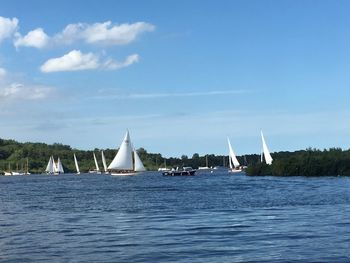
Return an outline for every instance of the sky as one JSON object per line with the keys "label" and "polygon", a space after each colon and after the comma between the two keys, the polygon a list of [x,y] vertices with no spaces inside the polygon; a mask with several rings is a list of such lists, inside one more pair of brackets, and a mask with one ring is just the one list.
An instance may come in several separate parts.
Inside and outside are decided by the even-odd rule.
{"label": "sky", "polygon": [[259,153],[261,149],[260,129],[263,133],[271,151],[291,151],[309,148],[350,147],[350,28],[350,1],[296,0],[258,0],[254,1],[206,0],[90,1],[39,1],[1,0],[0,5],[0,138],[13,139],[23,142],[63,143],[79,149],[118,148],[128,128],[135,148],[144,147],[147,151],[160,153],[165,157],[198,154],[228,154],[227,139],[228,136],[237,155]]}

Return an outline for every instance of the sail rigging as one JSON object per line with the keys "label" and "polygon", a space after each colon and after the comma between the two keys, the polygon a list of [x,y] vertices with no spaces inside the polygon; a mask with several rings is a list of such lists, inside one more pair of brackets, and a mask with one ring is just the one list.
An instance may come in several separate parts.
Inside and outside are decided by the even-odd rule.
{"label": "sail rigging", "polygon": [[77,173],[78,174],[80,174],[80,172],[77,159],[75,153],[74,154],[74,160]]}
{"label": "sail rigging", "polygon": [[232,168],[232,163],[234,167],[235,168],[236,168],[240,167],[240,163],[239,163],[235,154],[232,148],[229,138],[227,138],[229,149],[229,160],[231,170]]}
{"label": "sail rigging", "polygon": [[138,172],[146,171],[146,170],[138,154],[137,153],[137,152],[134,148],[134,159],[135,165],[134,169],[137,173]]}
{"label": "sail rigging", "polygon": [[133,150],[132,144],[130,138],[129,131],[127,131],[118,151],[115,157],[111,163],[108,167],[107,170],[112,172],[112,174],[131,174],[134,172],[139,172],[144,171],[146,170],[140,158],[135,150]]}
{"label": "sail rigging", "polygon": [[100,172],[99,166],[94,152],[93,151],[94,163],[95,161],[96,172]]}
{"label": "sail rigging", "polygon": [[104,169],[104,173],[105,171],[107,174],[107,169],[106,160],[104,154],[103,150],[102,152],[101,150],[102,161]]}
{"label": "sail rigging", "polygon": [[270,152],[268,148],[265,140],[263,134],[262,130],[261,133],[262,142],[263,150],[263,155],[265,159],[266,164],[271,165],[273,160],[273,158],[271,156]]}
{"label": "sail rigging", "polygon": [[132,146],[131,145],[129,131],[127,131],[125,136],[122,142],[117,154],[111,163],[108,167],[108,170],[133,170],[132,150]]}

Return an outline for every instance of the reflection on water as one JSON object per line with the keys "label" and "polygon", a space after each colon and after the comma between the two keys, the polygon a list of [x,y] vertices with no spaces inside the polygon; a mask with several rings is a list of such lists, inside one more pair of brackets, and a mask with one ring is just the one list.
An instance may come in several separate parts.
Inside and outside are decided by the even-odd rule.
{"label": "reflection on water", "polygon": [[350,178],[346,177],[327,178],[279,177],[247,177],[242,175],[212,174],[203,174],[192,177],[164,177],[156,172],[135,176],[116,177],[105,175],[72,175],[46,176],[38,175],[10,177],[0,177],[0,261],[5,262],[308,262],[312,261],[325,262],[350,262]]}

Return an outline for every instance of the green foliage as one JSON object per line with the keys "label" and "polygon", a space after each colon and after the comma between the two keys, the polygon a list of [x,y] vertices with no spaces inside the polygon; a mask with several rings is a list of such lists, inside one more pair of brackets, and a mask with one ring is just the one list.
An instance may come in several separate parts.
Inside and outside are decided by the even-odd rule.
{"label": "green foliage", "polygon": [[264,175],[287,176],[327,176],[350,175],[350,150],[343,151],[341,148],[333,148],[322,151],[310,148],[305,150],[293,152],[280,152],[272,154],[274,160],[271,166],[264,165],[258,162],[250,164],[247,170],[247,175]]}

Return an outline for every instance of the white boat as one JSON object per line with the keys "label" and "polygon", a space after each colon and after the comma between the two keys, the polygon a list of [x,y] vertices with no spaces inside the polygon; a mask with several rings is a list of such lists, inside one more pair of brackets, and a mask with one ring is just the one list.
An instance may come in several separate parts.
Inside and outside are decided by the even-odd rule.
{"label": "white boat", "polygon": [[265,159],[265,163],[269,165],[271,165],[273,160],[273,158],[271,156],[270,152],[268,148],[265,140],[263,134],[262,130],[261,132],[262,144],[263,150],[262,148],[261,161],[262,163],[264,158]]}
{"label": "white boat", "polygon": [[46,168],[45,171],[47,174],[54,174],[55,170],[54,168],[55,164],[54,166],[53,156],[50,156],[50,158]]}
{"label": "white boat", "polygon": [[211,169],[208,165],[208,157],[206,154],[206,166],[200,166],[199,165],[198,170],[211,170]]}
{"label": "white boat", "polygon": [[51,174],[55,175],[59,174],[64,173],[64,170],[61,162],[59,156],[56,164],[53,157],[54,156],[51,156],[48,163],[46,168],[45,171],[48,174],[53,175]]}
{"label": "white boat", "polygon": [[90,170],[89,173],[92,173],[101,174],[101,171],[100,171],[98,163],[94,152],[93,151],[93,156],[95,164],[95,168],[94,170]]}
{"label": "white boat", "polygon": [[80,174],[80,169],[79,168],[77,159],[75,153],[74,154],[74,160],[77,173],[75,174]]}
{"label": "white boat", "polygon": [[232,148],[229,138],[227,138],[229,150],[229,168],[230,166],[229,172],[233,173],[237,173],[242,171],[242,169],[238,160]]}
{"label": "white boat", "polygon": [[169,170],[171,169],[167,168],[166,163],[166,159],[164,159],[164,167],[160,167],[159,166],[158,171],[162,172],[171,171]]}
{"label": "white boat", "polygon": [[61,162],[59,156],[58,158],[55,168],[56,166],[56,170],[55,174],[63,174],[64,172],[64,170]]}
{"label": "white boat", "polygon": [[109,173],[107,169],[106,159],[105,158],[103,150],[101,152],[102,162],[104,169],[104,173],[107,174]]}
{"label": "white boat", "polygon": [[127,131],[125,136],[115,157],[107,169],[112,175],[132,175],[141,172],[146,171],[144,166],[135,149],[133,149],[130,139],[129,131]]}

